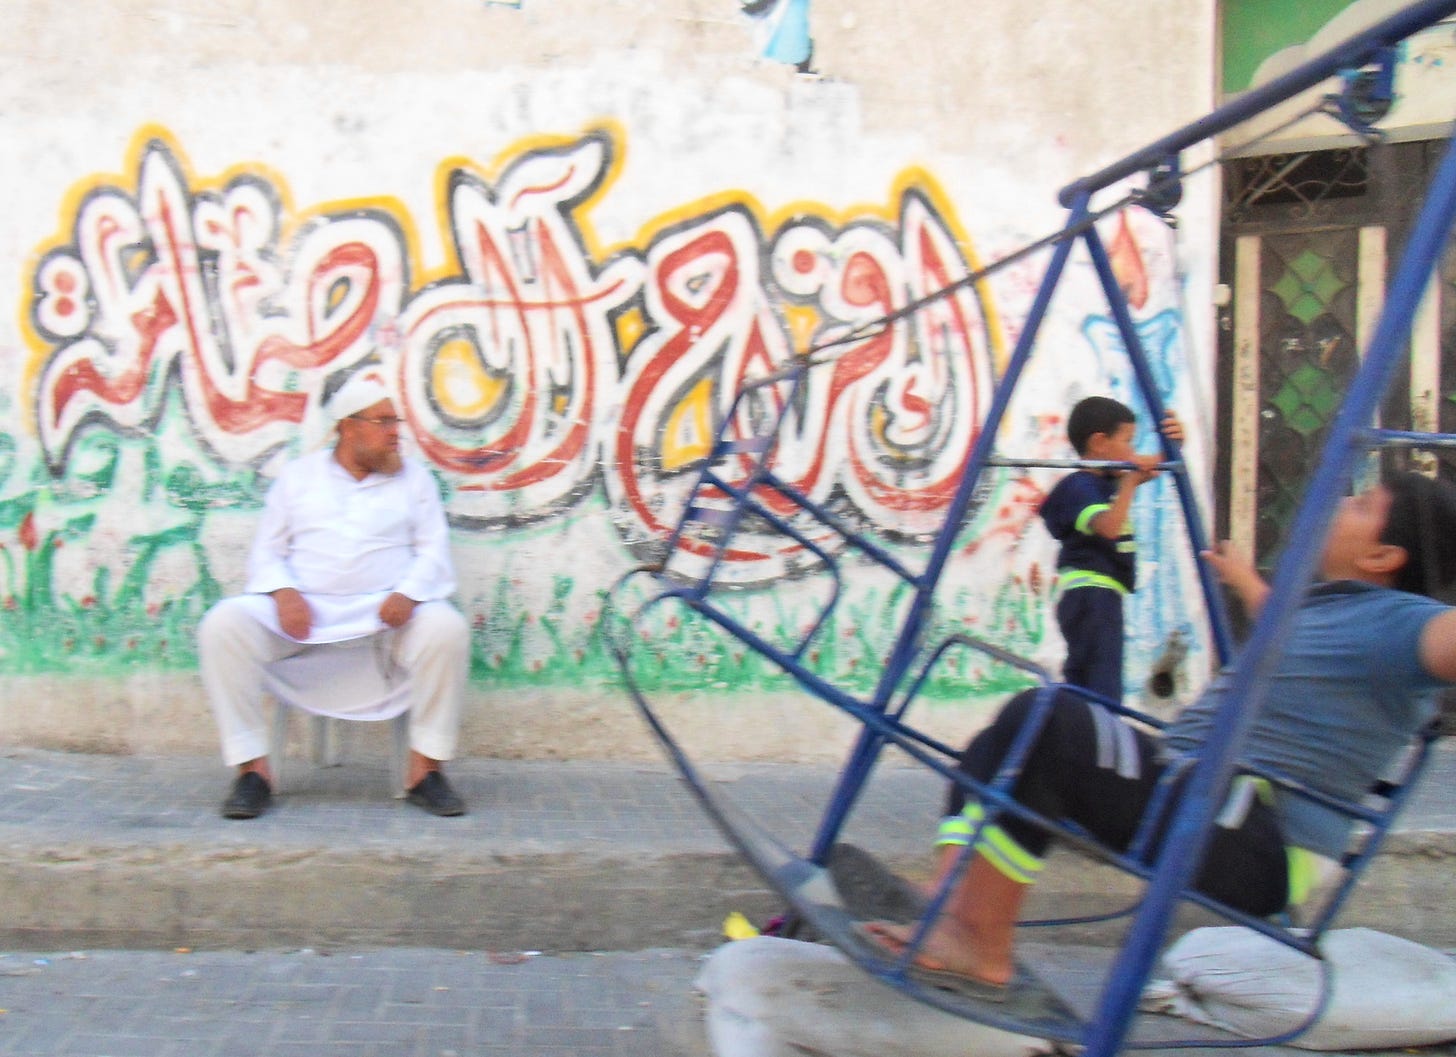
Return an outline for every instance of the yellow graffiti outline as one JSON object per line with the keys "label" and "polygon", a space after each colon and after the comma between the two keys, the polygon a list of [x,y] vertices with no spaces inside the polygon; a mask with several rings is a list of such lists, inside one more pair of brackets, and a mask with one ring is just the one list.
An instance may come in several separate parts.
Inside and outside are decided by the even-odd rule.
{"label": "yellow graffiti outline", "polygon": [[[421,254],[419,238],[408,209],[398,196],[383,194],[331,200],[298,210],[287,179],[275,168],[259,160],[234,163],[215,176],[201,178],[176,134],[160,123],[146,123],[134,132],[125,151],[124,172],[94,173],[76,180],[61,194],[56,231],[31,252],[35,264],[57,248],[74,243],[74,226],[82,202],[95,191],[112,189],[136,198],[142,162],[153,143],[159,143],[171,156],[182,174],[184,190],[191,198],[206,192],[221,192],[240,177],[253,177],[267,182],[277,197],[279,215],[278,248],[287,247],[307,225],[318,219],[368,211],[387,213],[397,224],[404,240],[405,260],[412,269]],[[39,377],[52,348],[31,325],[30,310],[34,294],[35,267],[31,268],[27,277],[32,281],[23,289],[19,301],[19,330],[30,353],[22,373],[21,386],[27,407],[39,400]]]}
{"label": "yellow graffiti outline", "polygon": [[[972,273],[984,267],[941,182],[920,165],[910,165],[897,174],[885,201],[857,203],[838,208],[808,199],[797,200],[770,210],[753,194],[744,190],[725,190],[706,195],[657,215],[639,226],[633,243],[643,251],[669,230],[735,206],[747,210],[755,218],[763,237],[770,237],[788,223],[813,216],[840,230],[857,220],[875,219],[896,228],[904,195],[913,190],[923,194],[944,224]],[[998,374],[1003,370],[1009,354],[1004,327],[986,279],[975,283],[985,315],[992,362]],[[595,258],[598,252],[596,245],[588,243]]]}
{"label": "yellow graffiti outline", "polygon": [[[200,177],[176,135],[164,125],[149,122],[135,130],[125,151],[125,173],[94,173],[73,182],[61,196],[56,231],[32,251],[36,264],[49,253],[74,241],[74,224],[82,201],[96,190],[113,189],[135,196],[139,189],[140,167],[150,145],[159,142],[177,163],[189,196],[222,191],[232,182],[244,176],[267,181],[277,198],[280,212],[278,246],[287,246],[314,220],[367,211],[386,214],[398,227],[411,280],[406,298],[434,282],[461,276],[463,267],[453,235],[449,191],[452,176],[462,169],[494,187],[507,167],[534,152],[569,148],[592,136],[601,135],[610,143],[607,168],[592,191],[570,211],[591,262],[596,266],[623,252],[642,253],[667,231],[733,207],[749,211],[765,239],[792,222],[811,216],[841,230],[856,220],[874,219],[895,227],[905,195],[913,190],[924,196],[941,219],[972,272],[983,266],[941,182],[921,165],[908,166],[896,175],[886,200],[834,207],[804,198],[770,209],[747,190],[722,190],[673,207],[640,224],[635,234],[611,246],[604,243],[590,218],[593,211],[621,176],[628,156],[628,135],[620,122],[602,118],[572,133],[541,133],[518,138],[484,164],[465,155],[450,155],[437,163],[433,179],[435,220],[445,255],[433,269],[425,266],[420,233],[413,214],[397,195],[381,194],[328,200],[300,209],[295,206],[291,187],[281,172],[260,160],[235,163],[213,177]],[[35,272],[33,267],[19,299],[19,332],[30,351],[20,380],[27,405],[37,401],[40,373],[52,348],[33,328],[30,318]],[[976,284],[985,316],[992,360],[999,373],[1008,356],[1003,325],[984,280]],[[794,339],[813,330],[806,319],[796,319],[786,304],[784,321]],[[635,323],[624,315],[618,336],[628,337]]]}
{"label": "yellow graffiti outline", "polygon": [[[591,266],[601,265],[608,258],[600,250],[600,239],[590,219],[591,212],[620,176],[626,155],[626,134],[619,122],[602,120],[585,126],[574,134],[540,133],[518,138],[485,162],[463,155],[449,155],[436,164],[433,183],[435,221],[445,255],[438,267],[428,271],[420,267],[418,290],[434,282],[457,279],[464,275],[451,209],[451,186],[456,174],[463,171],[494,190],[509,167],[532,153],[567,150],[594,136],[604,137],[609,144],[607,169],[599,178],[594,189],[570,210],[570,218],[582,240]],[[488,407],[504,387],[499,380],[481,372],[485,376],[477,381],[481,393],[475,403]],[[624,332],[620,321],[617,334],[620,350]],[[437,388],[437,395],[444,399],[443,393]]]}
{"label": "yellow graffiti outline", "polygon": [[[493,188],[509,166],[533,151],[568,149],[591,135],[604,134],[611,144],[608,169],[592,192],[571,213],[592,262],[598,265],[623,252],[645,252],[664,232],[729,208],[742,207],[754,217],[761,233],[768,237],[790,222],[811,216],[839,229],[857,220],[877,219],[893,227],[898,223],[901,203],[911,189],[922,193],[942,220],[972,273],[984,267],[942,183],[922,165],[907,166],[896,175],[885,201],[861,202],[838,208],[803,198],[770,210],[750,191],[728,188],[667,209],[639,225],[634,234],[613,244],[604,243],[591,221],[592,209],[621,177],[628,155],[628,136],[622,123],[606,117],[588,124],[573,134],[543,133],[520,137],[484,164],[459,154],[442,160],[436,168],[436,215],[443,243],[452,259],[429,277],[430,281],[460,275],[462,266],[453,240],[449,212],[449,183],[454,172],[464,168]],[[975,284],[985,313],[992,361],[997,372],[1002,370],[1009,355],[1004,327],[985,279]]]}
{"label": "yellow graffiti outline", "polygon": [[450,182],[455,173],[463,170],[478,178],[490,188],[496,189],[506,169],[531,153],[569,149],[596,135],[603,135],[610,144],[607,168],[592,191],[569,212],[580,234],[592,265],[599,265],[618,252],[639,248],[630,241],[605,249],[589,216],[593,209],[620,177],[627,156],[626,131],[619,121],[602,119],[584,126],[574,133],[537,133],[518,138],[485,163],[464,155],[454,155],[444,158],[437,164],[434,177],[436,222],[446,255],[439,268],[429,273],[422,272],[421,288],[430,282],[459,277],[464,272],[455,241],[450,210]]}

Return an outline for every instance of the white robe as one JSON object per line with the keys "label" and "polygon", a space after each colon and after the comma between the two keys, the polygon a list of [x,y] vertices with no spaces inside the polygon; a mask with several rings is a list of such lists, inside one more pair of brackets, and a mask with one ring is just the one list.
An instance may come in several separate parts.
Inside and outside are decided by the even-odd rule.
{"label": "white robe", "polygon": [[259,623],[285,639],[270,592],[289,586],[301,592],[313,617],[305,649],[267,666],[268,689],[294,706],[318,714],[356,720],[392,718],[409,707],[409,678],[393,662],[381,634],[391,631],[378,614],[384,600],[396,591],[418,602],[445,600],[456,588],[449,548],[449,533],[437,485],[425,467],[406,459],[397,475],[371,474],[358,481],[340,465],[328,449],[290,462],[269,490],[249,558],[244,595],[237,599]]}

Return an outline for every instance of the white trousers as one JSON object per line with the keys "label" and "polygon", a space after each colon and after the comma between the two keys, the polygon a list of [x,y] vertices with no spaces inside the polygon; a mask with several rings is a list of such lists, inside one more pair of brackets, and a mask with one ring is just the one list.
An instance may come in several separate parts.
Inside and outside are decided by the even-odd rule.
{"label": "white trousers", "polygon": [[[223,761],[231,767],[269,754],[269,724],[262,705],[267,692],[286,698],[289,704],[317,713],[344,718],[383,719],[409,709],[409,747],[433,760],[452,760],[456,751],[469,657],[469,628],[464,618],[448,601],[422,602],[403,626],[360,639],[340,643],[305,645],[271,631],[258,622],[245,598],[235,597],[222,600],[206,613],[197,630],[201,679],[219,728]],[[307,661],[309,675],[328,674],[327,679],[311,678],[309,686],[282,673],[283,661]]]}

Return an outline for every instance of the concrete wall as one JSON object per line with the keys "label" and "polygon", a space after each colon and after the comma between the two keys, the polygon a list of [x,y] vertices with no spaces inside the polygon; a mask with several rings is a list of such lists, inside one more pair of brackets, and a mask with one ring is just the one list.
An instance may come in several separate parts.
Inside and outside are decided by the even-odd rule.
{"label": "concrete wall", "polygon": [[[0,9],[0,299],[0,736],[10,742],[120,751],[212,751],[213,733],[196,678],[191,634],[204,607],[236,587],[262,493],[280,460],[322,439],[321,395],[330,376],[376,354],[396,377],[409,448],[438,471],[454,524],[461,604],[477,629],[466,751],[507,755],[625,755],[647,750],[601,639],[601,593],[672,524],[684,477],[739,378],[1003,256],[1061,223],[1055,190],[1209,110],[1214,86],[1214,2],[1047,0],[1032,4],[763,0],[350,2],[11,0]],[[802,409],[786,467],[810,495],[830,498],[907,556],[935,524],[1046,263],[1041,254],[858,347],[853,370],[828,369]],[[1183,412],[1200,462],[1212,430],[1209,312],[1216,184],[1208,169],[1187,180],[1177,230],[1135,210],[1102,223],[1166,398]],[[1053,665],[1062,652],[1048,604],[1053,550],[1033,511],[1054,473],[1000,474],[958,547],[938,627],[968,626]],[[653,689],[682,703],[686,725],[720,756],[835,751],[844,733],[736,646],[668,623],[644,672]],[[1066,456],[1062,417],[1082,394],[1129,395],[1130,376],[1087,260],[1077,254],[999,444],[1009,456]],[[1184,689],[1201,682],[1203,628],[1169,487],[1150,485],[1136,515],[1146,581],[1129,617],[1133,686],[1176,628],[1195,636]],[[857,574],[813,661],[847,685],[866,685],[899,615],[887,586]],[[804,622],[806,570],[780,541],[767,540],[732,575],[774,589],[743,595],[744,620],[772,631]],[[937,681],[931,703],[946,726],[964,730],[980,701],[1010,685],[1005,674],[966,662]]]}

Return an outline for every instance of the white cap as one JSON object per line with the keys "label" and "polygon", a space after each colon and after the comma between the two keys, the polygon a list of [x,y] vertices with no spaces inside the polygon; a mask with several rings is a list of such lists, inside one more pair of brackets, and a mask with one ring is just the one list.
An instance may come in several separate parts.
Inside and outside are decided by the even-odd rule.
{"label": "white cap", "polygon": [[337,421],[366,409],[383,400],[393,399],[381,368],[371,366],[358,371],[326,401],[325,409],[332,420]]}

